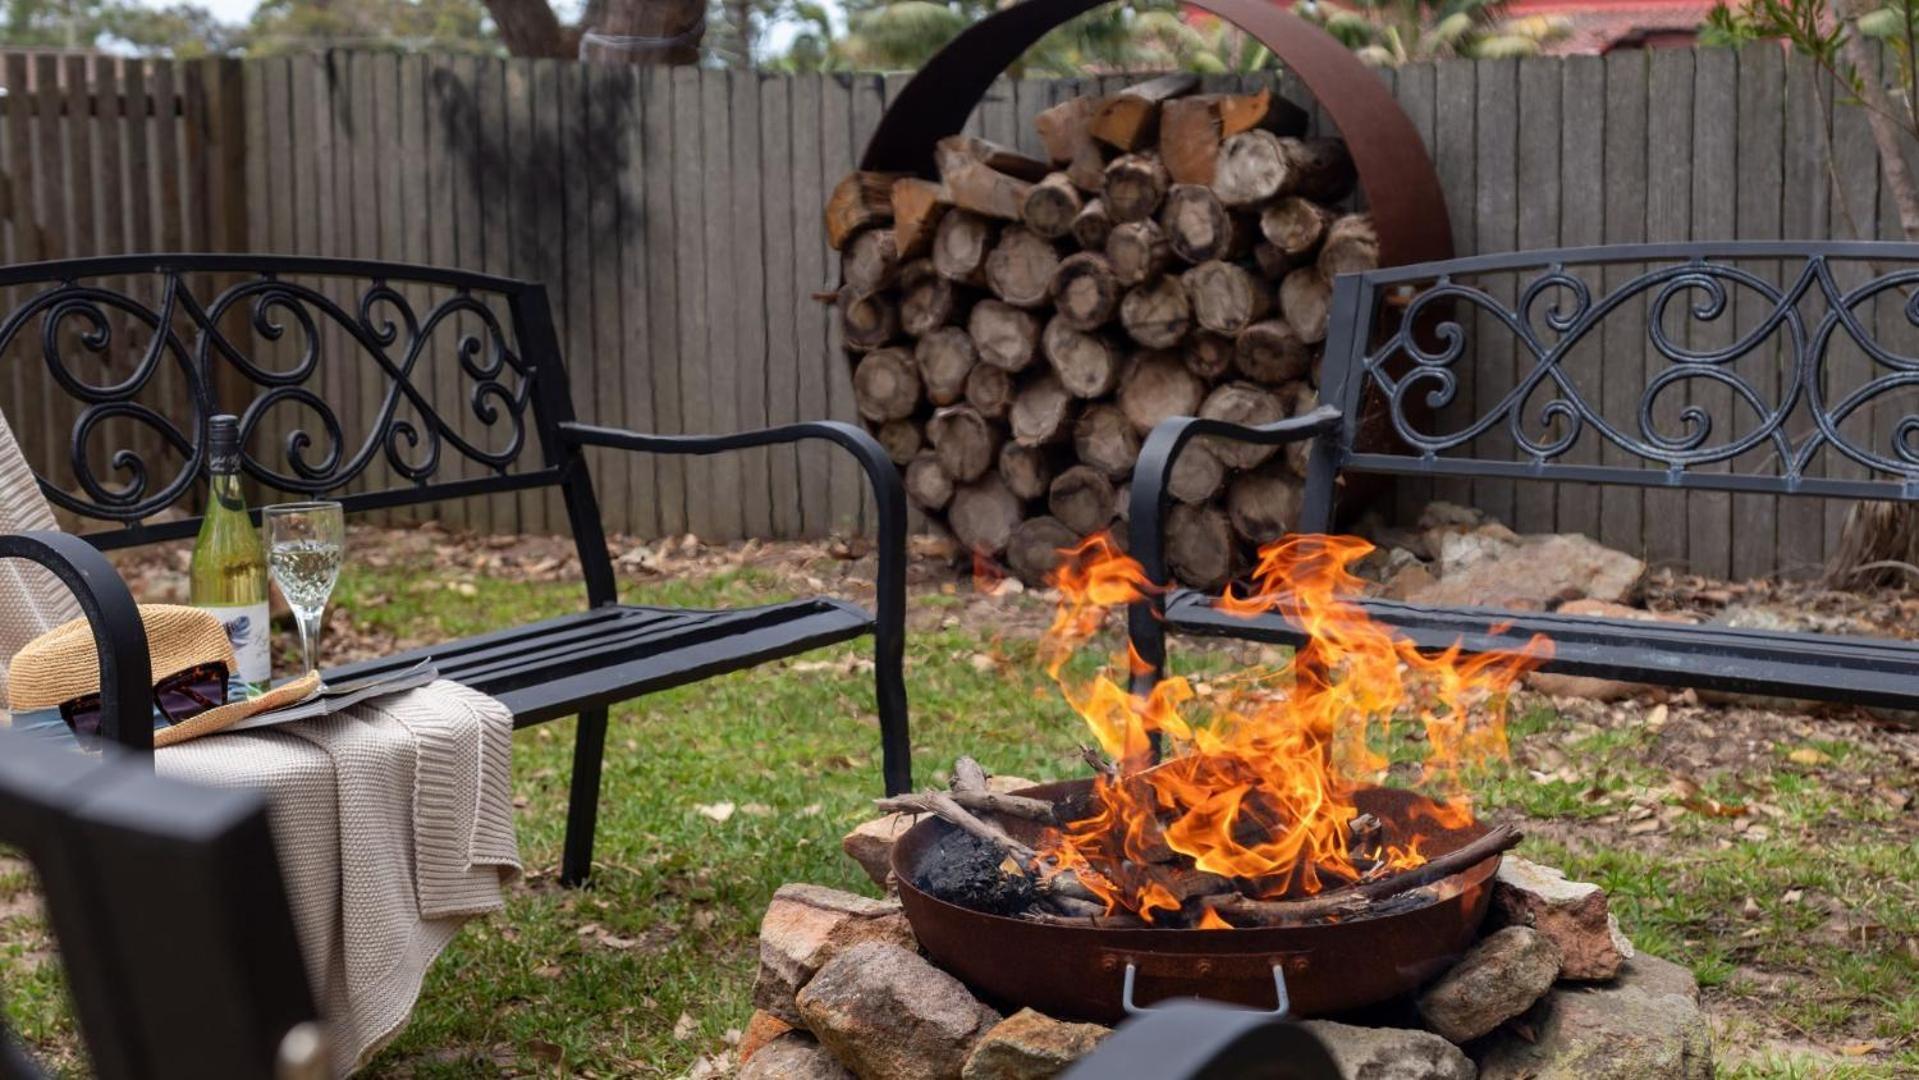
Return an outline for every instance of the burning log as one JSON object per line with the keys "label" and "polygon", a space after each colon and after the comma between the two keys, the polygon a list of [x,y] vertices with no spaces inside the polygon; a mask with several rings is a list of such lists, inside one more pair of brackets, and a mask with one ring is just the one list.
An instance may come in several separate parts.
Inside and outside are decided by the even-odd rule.
{"label": "burning log", "polygon": [[[875,806],[884,813],[930,813],[966,833],[991,844],[1018,861],[1022,869],[1031,865],[1037,854],[1034,849],[1013,837],[997,824],[976,815],[960,803],[954,794],[934,791],[893,796],[875,800]],[[1048,803],[1046,808],[1049,816],[1052,808]]]}
{"label": "burning log", "polygon": [[1366,916],[1386,901],[1449,877],[1518,845],[1524,836],[1512,826],[1500,825],[1460,847],[1433,858],[1420,865],[1385,878],[1346,886],[1299,900],[1260,900],[1237,896],[1223,898],[1214,904],[1217,913],[1230,920],[1236,917],[1251,925],[1270,926],[1301,925],[1334,917],[1348,919]]}

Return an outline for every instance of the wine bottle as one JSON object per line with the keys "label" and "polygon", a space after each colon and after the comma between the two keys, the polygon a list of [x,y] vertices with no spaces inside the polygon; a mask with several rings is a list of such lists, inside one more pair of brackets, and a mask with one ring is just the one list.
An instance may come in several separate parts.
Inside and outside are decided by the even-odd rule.
{"label": "wine bottle", "polygon": [[240,462],[237,418],[223,413],[210,418],[208,443],[209,501],[192,555],[190,567],[190,604],[213,613],[224,624],[238,664],[237,678],[251,687],[264,688],[271,680],[271,667],[267,564],[261,537],[248,515],[240,485]]}

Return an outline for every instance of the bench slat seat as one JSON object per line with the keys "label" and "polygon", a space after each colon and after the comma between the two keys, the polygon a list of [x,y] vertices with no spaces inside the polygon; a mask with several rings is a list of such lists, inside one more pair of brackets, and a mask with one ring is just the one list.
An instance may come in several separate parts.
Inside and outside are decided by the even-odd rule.
{"label": "bench slat seat", "polygon": [[[1647,684],[1852,703],[1888,708],[1919,709],[1919,648],[1899,640],[1744,629],[1468,607],[1434,607],[1387,600],[1361,601],[1365,613],[1423,650],[1439,651],[1457,643],[1469,654],[1519,650],[1538,633],[1553,640],[1553,655],[1539,670]],[[1296,646],[1306,638],[1300,628],[1275,611],[1250,617],[1221,611],[1214,597],[1193,590],[1178,590],[1166,600],[1167,628],[1186,633]]]}
{"label": "bench slat seat", "polygon": [[403,652],[326,672],[329,680],[338,681],[408,666],[431,657],[442,676],[499,698],[514,714],[516,727],[524,727],[789,656],[872,633],[874,617],[854,604],[827,598],[811,598],[778,604],[722,610],[696,610],[614,605]]}

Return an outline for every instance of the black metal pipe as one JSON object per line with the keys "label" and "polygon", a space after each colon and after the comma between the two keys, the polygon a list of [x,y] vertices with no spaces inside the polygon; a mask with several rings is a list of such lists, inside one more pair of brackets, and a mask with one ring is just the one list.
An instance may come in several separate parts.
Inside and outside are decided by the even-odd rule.
{"label": "black metal pipe", "polygon": [[0,535],[0,558],[21,558],[37,563],[52,572],[73,594],[93,632],[100,668],[102,707],[102,734],[106,742],[128,750],[151,754],[153,725],[151,662],[144,627],[132,594],[106,557],[85,541],[56,530]]}
{"label": "black metal pipe", "polygon": [[906,499],[898,469],[876,439],[858,426],[838,421],[813,421],[724,435],[658,435],[570,422],[559,425],[561,437],[573,446],[597,446],[653,453],[702,455],[810,440],[830,441],[851,453],[865,472],[874,494],[878,518],[875,620],[874,633],[877,708],[881,726],[884,782],[887,794],[899,794],[911,790],[911,751],[907,698],[904,680],[905,623]]}

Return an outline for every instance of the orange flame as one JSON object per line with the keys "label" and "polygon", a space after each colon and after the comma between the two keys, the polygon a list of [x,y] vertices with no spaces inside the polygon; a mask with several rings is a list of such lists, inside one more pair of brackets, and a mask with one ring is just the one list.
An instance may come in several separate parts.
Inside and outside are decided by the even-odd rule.
{"label": "orange flame", "polygon": [[[1373,873],[1411,868],[1426,862],[1419,833],[1373,840],[1368,851],[1353,852],[1354,792],[1385,779],[1396,724],[1416,723],[1427,754],[1413,786],[1435,801],[1438,829],[1462,827],[1473,817],[1462,767],[1505,756],[1506,694],[1522,674],[1550,655],[1550,642],[1540,636],[1519,652],[1464,656],[1458,646],[1427,656],[1370,619],[1354,600],[1362,583],[1349,570],[1372,546],[1352,537],[1291,536],[1262,549],[1251,595],[1221,597],[1220,609],[1245,617],[1276,611],[1308,637],[1284,665],[1212,679],[1203,694],[1186,677],[1166,677],[1142,697],[1103,672],[1081,680],[1068,675],[1068,663],[1102,627],[1108,612],[1146,596],[1153,587],[1141,568],[1101,535],[1070,550],[1055,580],[1061,598],[1041,651],[1047,670],[1118,767],[1116,777],[1097,779],[1088,816],[1048,835],[1042,846],[1043,873],[1072,872],[1109,905],[1152,921],[1155,913],[1178,911],[1191,899],[1203,926],[1225,925],[1201,897],[1183,897],[1179,889],[1198,878],[1178,864],[1253,884],[1246,891],[1273,897],[1308,894]],[[1142,668],[1130,650],[1124,658],[1129,676]],[[1154,764],[1153,737],[1160,739],[1163,760]]]}

